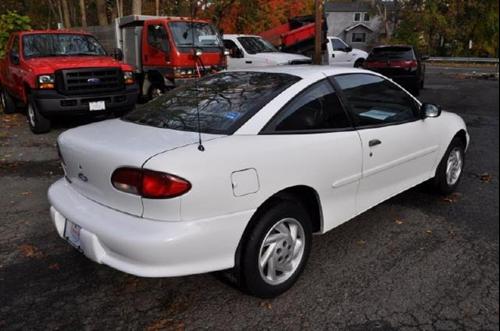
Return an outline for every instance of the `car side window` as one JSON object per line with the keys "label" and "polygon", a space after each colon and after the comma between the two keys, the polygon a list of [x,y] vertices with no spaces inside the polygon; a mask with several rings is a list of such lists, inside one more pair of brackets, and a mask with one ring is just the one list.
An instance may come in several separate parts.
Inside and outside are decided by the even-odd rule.
{"label": "car side window", "polygon": [[12,47],[11,50],[17,54],[19,54],[20,50],[19,45],[19,37],[17,36],[15,36],[12,43]]}
{"label": "car side window", "polygon": [[165,28],[161,25],[149,25],[148,28],[148,32],[147,36],[148,42],[152,47],[159,49],[165,52],[169,52],[170,46],[169,48],[168,37]]}
{"label": "car side window", "polygon": [[266,127],[265,131],[270,132],[292,132],[303,131],[326,130],[351,128],[351,124],[337,94],[330,83],[326,79],[311,86],[294,99],[279,112]]}
{"label": "car side window", "polygon": [[346,47],[346,45],[344,43],[337,39],[333,39],[333,50],[336,51],[341,51],[345,49]]}
{"label": "car side window", "polygon": [[417,102],[412,98],[402,89],[390,81],[379,76],[367,74],[349,74],[336,76],[335,79],[342,90],[350,106],[354,121],[357,126],[365,126],[382,125],[407,122],[419,119]]}

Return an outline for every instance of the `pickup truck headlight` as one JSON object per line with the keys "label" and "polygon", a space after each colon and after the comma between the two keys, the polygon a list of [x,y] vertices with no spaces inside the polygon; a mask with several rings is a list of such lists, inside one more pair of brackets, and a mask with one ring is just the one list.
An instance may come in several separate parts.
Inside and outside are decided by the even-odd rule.
{"label": "pickup truck headlight", "polygon": [[55,80],[54,75],[42,75],[38,76],[38,88],[41,89],[54,89],[55,87]]}
{"label": "pickup truck headlight", "polygon": [[135,83],[135,80],[134,73],[130,71],[125,71],[124,73],[123,71],[123,75],[124,83],[127,85],[131,85]]}

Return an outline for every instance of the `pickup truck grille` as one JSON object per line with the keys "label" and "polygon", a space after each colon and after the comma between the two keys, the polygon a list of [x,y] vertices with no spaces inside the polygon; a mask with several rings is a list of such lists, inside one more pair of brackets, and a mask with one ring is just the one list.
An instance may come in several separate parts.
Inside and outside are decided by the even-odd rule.
{"label": "pickup truck grille", "polygon": [[91,68],[89,69],[81,69],[61,70],[56,73],[56,85],[60,93],[71,95],[84,94],[89,94],[103,92],[108,92],[120,90],[124,88],[122,71],[118,68]]}

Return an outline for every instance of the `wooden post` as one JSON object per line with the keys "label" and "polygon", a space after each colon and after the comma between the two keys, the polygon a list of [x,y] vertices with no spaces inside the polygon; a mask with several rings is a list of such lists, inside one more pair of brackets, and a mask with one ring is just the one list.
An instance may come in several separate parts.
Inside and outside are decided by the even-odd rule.
{"label": "wooden post", "polygon": [[318,65],[322,64],[322,37],[323,15],[323,6],[324,0],[315,0],[315,45],[314,64]]}

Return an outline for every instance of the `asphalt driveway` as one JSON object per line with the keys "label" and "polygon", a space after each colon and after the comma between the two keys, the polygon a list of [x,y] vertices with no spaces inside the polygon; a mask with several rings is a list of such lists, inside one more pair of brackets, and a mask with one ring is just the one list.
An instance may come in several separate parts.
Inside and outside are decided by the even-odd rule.
{"label": "asphalt driveway", "polygon": [[499,326],[499,198],[498,181],[499,159],[499,85],[497,80],[470,78],[466,71],[431,68],[421,100],[438,103],[463,116],[469,127],[472,138],[464,179],[458,193],[444,198],[434,194],[424,184],[400,195],[315,240],[307,269],[294,288],[276,300],[262,300],[247,296],[222,283],[212,274],[169,279],[145,279],[127,275],[87,260],[58,237],[50,221],[46,193],[48,186],[62,175],[54,146],[57,135],[69,126],[60,122],[50,134],[39,136],[31,135],[22,115],[0,116],[0,330],[35,329],[143,329],[150,330],[173,329],[330,329],[353,330],[497,330]]}

